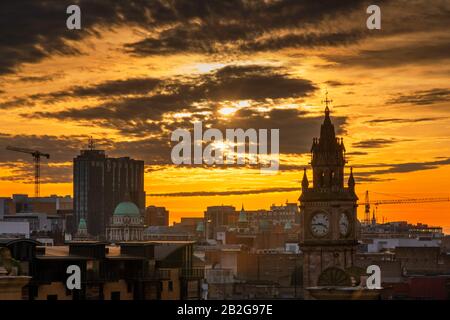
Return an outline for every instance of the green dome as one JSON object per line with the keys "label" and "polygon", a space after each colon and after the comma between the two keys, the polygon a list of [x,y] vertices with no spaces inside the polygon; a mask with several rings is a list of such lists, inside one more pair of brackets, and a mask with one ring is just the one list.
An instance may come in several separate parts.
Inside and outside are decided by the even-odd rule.
{"label": "green dome", "polygon": [[81,218],[79,222],[78,229],[78,230],[83,229],[87,229],[87,227],[86,222],[84,218]]}
{"label": "green dome", "polygon": [[123,216],[138,216],[140,215],[140,211],[138,207],[132,202],[128,201],[126,201],[118,204],[114,211],[114,215]]}

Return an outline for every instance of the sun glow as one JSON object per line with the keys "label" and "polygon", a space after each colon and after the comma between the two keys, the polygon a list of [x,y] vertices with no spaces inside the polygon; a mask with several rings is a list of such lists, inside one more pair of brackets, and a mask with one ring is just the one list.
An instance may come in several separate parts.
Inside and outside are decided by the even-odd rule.
{"label": "sun glow", "polygon": [[225,116],[234,114],[237,110],[236,108],[232,107],[223,107],[225,108],[221,108],[219,111],[220,114],[225,115]]}

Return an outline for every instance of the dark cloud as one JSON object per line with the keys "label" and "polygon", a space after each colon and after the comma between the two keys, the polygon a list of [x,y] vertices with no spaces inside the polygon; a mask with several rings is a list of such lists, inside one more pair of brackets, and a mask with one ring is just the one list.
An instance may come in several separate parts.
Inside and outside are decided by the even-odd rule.
{"label": "dark cloud", "polygon": [[270,193],[289,192],[296,191],[300,192],[301,188],[300,187],[279,187],[259,189],[234,190],[224,191],[204,191],[184,192],[164,193],[148,194],[148,196],[157,197],[183,197],[206,196],[219,196],[242,195],[257,194]]}
{"label": "dark cloud", "polygon": [[[0,74],[15,72],[24,63],[34,63],[55,55],[74,55],[81,54],[76,43],[90,36],[100,37],[103,30],[110,30],[118,26],[139,27],[148,30],[149,37],[126,45],[126,50],[138,56],[196,52],[222,54],[235,54],[289,48],[304,48],[345,45],[358,43],[361,39],[426,30],[448,30],[448,8],[438,1],[417,1],[413,7],[406,1],[378,1],[377,4],[383,7],[383,33],[371,32],[365,28],[366,8],[370,3],[365,0],[300,1],[296,0],[258,1],[239,0],[221,1],[187,0],[94,0],[81,0],[75,1],[82,9],[82,29],[74,31],[66,28],[66,8],[75,2],[69,0],[47,1],[21,0],[17,1],[2,1],[0,5]],[[425,43],[422,47],[416,45],[410,48],[374,51],[363,50],[357,55],[339,58],[336,62],[377,66],[402,63],[416,59],[430,61],[447,58],[448,47]]]}
{"label": "dark cloud", "polygon": [[[6,150],[6,146],[13,146],[36,150],[50,154],[50,158],[41,161],[41,169],[42,183],[70,182],[72,178],[72,165],[68,164],[79,154],[81,149],[87,148],[88,136],[64,136],[34,135],[13,135],[0,133],[0,166],[7,168],[12,171],[12,175],[4,176],[0,179],[18,181],[31,182],[34,177],[33,157],[29,154]],[[106,150],[107,154],[112,157],[119,157],[128,156],[135,159],[144,160],[146,165],[164,165],[171,164],[170,155],[170,143],[169,139],[160,139],[156,138],[131,141],[113,141],[103,137],[95,140],[96,148]]]}
{"label": "dark cloud", "polygon": [[234,0],[225,2],[217,1],[212,2],[198,1],[173,1],[169,7],[169,19],[173,18],[170,13],[176,13],[176,18],[170,26],[158,34],[125,46],[129,51],[137,55],[157,55],[184,52],[220,53],[224,51],[238,52],[243,51],[247,52],[273,50],[289,47],[307,47],[345,44],[354,42],[361,37],[352,31],[334,32],[327,31],[298,34],[278,35],[277,32],[283,30],[296,30],[319,23],[328,17],[346,14],[350,11],[361,9],[364,2],[359,0],[343,1],[332,0],[325,3],[292,0],[274,1],[253,1]]}
{"label": "dark cloud", "polygon": [[446,117],[425,117],[421,118],[410,119],[398,118],[387,118],[373,119],[365,122],[371,124],[394,123],[412,123],[429,122],[438,121],[444,119],[446,119]]}
{"label": "dark cloud", "polygon": [[367,68],[377,68],[394,67],[411,64],[434,64],[438,61],[444,61],[449,59],[450,41],[447,39],[446,41],[435,43],[425,43],[418,42],[397,47],[386,47],[382,49],[370,50],[365,49],[359,50],[356,54],[342,55],[332,55],[326,54],[322,56],[330,61],[334,62],[341,66],[355,66]]}
{"label": "dark cloud", "polygon": [[[109,82],[87,87],[76,87],[68,90],[68,95],[79,96],[98,96],[107,98],[114,93],[138,93],[142,95],[110,99],[97,106],[87,106],[83,108],[69,108],[65,110],[56,112],[41,111],[31,114],[23,114],[24,117],[30,117],[52,118],[64,120],[84,121],[118,129],[123,133],[141,136],[160,133],[163,128],[170,130],[188,125],[194,120],[205,120],[204,111],[215,112],[220,101],[249,100],[261,103],[278,99],[291,98],[300,98],[308,96],[316,90],[316,86],[309,80],[293,78],[282,68],[256,65],[239,66],[235,65],[230,65],[209,73],[189,78],[176,77],[169,79],[158,80],[154,79],[134,79]],[[190,120],[176,120],[175,124],[171,125],[162,123],[163,115],[176,112],[189,112],[194,114]],[[44,99],[59,99],[63,92],[51,93]],[[148,94],[144,94],[148,90],[153,90]],[[246,113],[245,108],[241,113]],[[141,85],[136,86],[136,82]],[[209,120],[214,123],[214,119]]]}
{"label": "dark cloud", "polygon": [[70,96],[75,97],[105,97],[125,95],[146,94],[152,91],[160,82],[160,80],[155,78],[130,78],[128,79],[107,81],[96,85],[84,86],[79,86],[73,87],[66,91],[57,92],[50,94],[45,99],[50,102],[54,99]]}
{"label": "dark cloud", "polygon": [[417,162],[412,162],[393,164],[386,164],[368,165],[364,166],[367,168],[386,167],[382,169],[377,169],[364,172],[358,172],[358,175],[363,176],[373,176],[386,174],[414,172],[418,171],[435,169],[443,165],[450,165],[450,158],[446,158],[442,159],[433,161]]}
{"label": "dark cloud", "polygon": [[[49,183],[72,183],[72,165],[67,165],[49,166],[47,163],[43,162],[41,164],[41,177],[40,181],[42,184]],[[34,165],[29,163],[14,163],[14,165],[11,165],[9,169],[11,171],[11,175],[5,176],[1,176],[0,180],[5,181],[11,181],[30,184],[34,183]],[[2,163],[0,167],[5,167]]]}
{"label": "dark cloud", "polygon": [[349,156],[357,156],[362,155],[366,155],[370,154],[367,152],[355,151],[353,152],[347,152],[346,155]]}
{"label": "dark cloud", "polygon": [[393,144],[399,141],[400,140],[394,139],[386,139],[380,138],[378,139],[373,139],[363,140],[355,143],[354,142],[352,146],[356,148],[382,148]]}
{"label": "dark cloud", "polygon": [[43,76],[25,76],[19,77],[19,79],[17,80],[24,82],[44,82],[49,81],[55,79],[56,76],[54,75],[45,75]]}
{"label": "dark cloud", "polygon": [[331,80],[324,82],[326,85],[334,87],[347,86],[351,86],[356,84],[354,83],[348,83],[336,80]]}
{"label": "dark cloud", "polygon": [[440,88],[434,88],[436,89],[417,91],[411,94],[405,95],[401,95],[397,97],[391,99],[386,103],[395,104],[401,104],[424,105],[428,105],[433,104],[450,101],[450,89]]}
{"label": "dark cloud", "polygon": [[[143,25],[150,23],[147,8],[160,13],[160,17],[154,17],[158,19],[163,18],[163,5],[158,1],[132,0],[126,1],[112,0],[83,0],[73,1],[69,0],[51,1],[20,0],[22,1],[1,1],[0,6],[0,58],[2,62],[0,66],[0,74],[14,72],[22,63],[34,63],[53,55],[73,55],[80,54],[79,50],[74,47],[77,41],[91,35],[100,36],[99,28],[112,28],[120,24],[135,25]],[[82,30],[68,30],[66,26],[66,7],[76,3],[81,7],[82,15]]]}

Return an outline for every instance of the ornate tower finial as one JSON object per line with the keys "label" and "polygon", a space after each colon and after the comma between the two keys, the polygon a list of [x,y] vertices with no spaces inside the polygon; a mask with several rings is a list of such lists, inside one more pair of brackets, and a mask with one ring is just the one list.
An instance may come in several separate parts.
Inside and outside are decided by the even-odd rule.
{"label": "ornate tower finial", "polygon": [[322,101],[323,104],[324,102],[326,106],[325,111],[325,112],[328,117],[330,111],[329,108],[329,103],[333,102],[332,101],[331,99],[328,99],[328,90],[326,90],[325,95],[325,100]]}
{"label": "ornate tower finial", "polygon": [[309,183],[306,172],[306,168],[304,168],[304,173],[302,181],[302,190],[304,190],[308,189],[309,185]]}
{"label": "ornate tower finial", "polygon": [[348,180],[348,184],[349,188],[353,189],[354,191],[355,183],[355,179],[354,179],[352,167],[350,169],[350,175]]}
{"label": "ornate tower finial", "polygon": [[92,136],[89,137],[88,145],[88,149],[90,150],[94,150],[95,148],[94,140]]}

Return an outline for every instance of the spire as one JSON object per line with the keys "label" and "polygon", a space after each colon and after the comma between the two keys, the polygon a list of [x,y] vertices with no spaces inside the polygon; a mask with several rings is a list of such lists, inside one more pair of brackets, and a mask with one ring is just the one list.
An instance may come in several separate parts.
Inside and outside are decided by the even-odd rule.
{"label": "spire", "polygon": [[304,190],[308,189],[309,183],[306,172],[306,168],[304,168],[304,173],[302,181],[302,189]]}
{"label": "spire", "polygon": [[238,223],[242,224],[247,223],[247,214],[245,213],[243,204],[242,203],[242,208],[238,218]]}
{"label": "spire", "polygon": [[325,95],[325,99],[321,102],[326,104],[325,105],[325,116],[324,121],[321,127],[320,138],[319,142],[321,142],[325,144],[334,144],[336,140],[335,133],[334,125],[332,123],[330,117],[330,112],[329,105],[332,101],[332,100],[328,98],[328,91],[326,91]]}
{"label": "spire", "polygon": [[375,225],[376,223],[375,209],[373,209],[372,218],[372,225]]}
{"label": "spire", "polygon": [[349,188],[354,189],[355,185],[355,179],[354,179],[352,167],[350,169],[350,175],[348,180],[348,184]]}
{"label": "spire", "polygon": [[329,103],[333,102],[332,101],[331,99],[328,99],[328,92],[326,89],[325,97],[326,95],[325,100],[322,101],[323,104],[324,102],[326,106],[325,111],[325,120],[329,119],[330,110],[329,107]]}
{"label": "spire", "polygon": [[88,149],[90,150],[94,150],[95,148],[94,140],[92,136],[90,136],[88,142]]}

